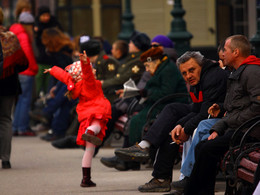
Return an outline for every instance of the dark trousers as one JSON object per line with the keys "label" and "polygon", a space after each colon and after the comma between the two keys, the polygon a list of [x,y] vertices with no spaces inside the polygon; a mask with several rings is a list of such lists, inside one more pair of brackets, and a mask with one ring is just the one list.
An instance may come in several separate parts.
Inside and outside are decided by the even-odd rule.
{"label": "dark trousers", "polygon": [[177,124],[176,125],[177,121],[191,112],[191,106],[187,104],[177,103],[173,103],[166,106],[159,115],[158,117],[143,138],[143,140],[147,140],[153,147],[157,149],[156,156],[155,154],[154,169],[152,175],[156,178],[162,179],[171,178],[172,174],[173,165],[175,158],[178,153],[179,146],[175,144],[170,144],[172,141],[171,137],[169,134]]}
{"label": "dark trousers", "polygon": [[174,162],[179,151],[179,145],[175,144],[170,144],[172,141],[171,137],[169,135],[166,141],[157,149],[153,166],[153,171],[152,176],[158,179],[172,179],[172,172],[174,164]]}
{"label": "dark trousers", "polygon": [[43,112],[49,115],[53,115],[64,103],[69,102],[68,98],[65,96],[63,95],[65,94],[67,90],[67,86],[61,82],[58,82],[56,86],[55,95],[55,97],[47,100],[47,105],[43,110]]}
{"label": "dark trousers", "polygon": [[10,160],[11,150],[12,130],[12,120],[11,116],[12,112],[12,108],[14,104],[15,100],[15,96],[13,95],[9,95],[11,96],[0,96],[0,140],[0,159],[2,159],[2,161],[8,161]]}
{"label": "dark trousers", "polygon": [[52,131],[53,129],[53,134],[59,136],[64,136],[69,125],[71,120],[71,111],[74,106],[76,106],[77,102],[76,100],[70,100],[65,96],[63,95],[65,94],[67,90],[67,86],[64,84],[60,82],[57,83],[57,88],[55,92],[55,98],[52,98],[47,101],[47,107],[43,108],[43,112],[48,114],[48,117],[52,118],[51,127]]}
{"label": "dark trousers", "polygon": [[217,166],[221,159],[228,150],[229,148],[229,143],[234,131],[228,131],[225,135],[219,136],[212,140],[205,140],[201,142],[196,146],[195,153],[195,162],[190,178],[189,183],[185,189],[185,195],[214,195],[214,190],[215,182],[218,166]]}

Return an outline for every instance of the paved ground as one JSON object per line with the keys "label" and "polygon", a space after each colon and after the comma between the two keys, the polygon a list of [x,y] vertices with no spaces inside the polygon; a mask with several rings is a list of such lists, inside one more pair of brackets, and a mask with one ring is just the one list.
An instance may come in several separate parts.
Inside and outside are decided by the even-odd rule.
{"label": "paved ground", "polygon": [[[81,172],[81,160],[83,153],[83,149],[66,149],[62,150],[52,147],[50,143],[43,141],[38,137],[14,137],[13,140],[12,155],[11,159],[12,169],[6,170],[0,168],[0,195],[50,195],[85,194],[106,195],[110,194],[117,195],[122,194],[126,195],[135,194],[164,194],[162,193],[140,193],[137,189],[138,186],[143,184],[151,179],[151,169],[147,169],[143,165],[140,171],[130,171],[120,172],[114,169],[103,166],[100,162],[100,157],[109,157],[113,155],[114,149],[112,148],[107,148],[101,149],[97,156],[93,159],[92,176],[93,181],[98,185],[94,188],[83,188],[79,186],[82,177]],[[224,186],[223,182],[218,182],[216,189],[219,191],[216,195],[220,195],[224,194],[223,190]],[[174,171],[174,180],[177,180],[179,176],[179,170],[177,167]]]}

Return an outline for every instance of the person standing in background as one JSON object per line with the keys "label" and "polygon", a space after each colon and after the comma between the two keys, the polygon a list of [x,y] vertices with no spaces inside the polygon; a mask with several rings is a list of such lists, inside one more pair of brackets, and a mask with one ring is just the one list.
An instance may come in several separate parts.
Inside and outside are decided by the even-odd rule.
{"label": "person standing in background", "polygon": [[51,67],[52,61],[51,56],[49,56],[46,52],[46,46],[43,44],[42,39],[42,34],[45,29],[50,28],[56,27],[60,30],[62,30],[62,28],[60,24],[56,19],[55,17],[50,14],[50,10],[49,8],[45,6],[41,6],[38,10],[38,14],[35,19],[34,31],[35,35],[35,42],[37,49],[38,52],[37,57],[37,62],[39,66],[39,70],[37,75],[36,76],[36,96],[39,96],[41,90],[45,95],[51,88],[49,84],[50,76],[49,74],[43,74],[44,69],[47,69]]}
{"label": "person standing in background", "polygon": [[112,45],[111,53],[113,57],[119,61],[120,65],[124,64],[126,60],[126,58],[128,54],[128,43],[126,41],[122,40],[116,40]]}
{"label": "person standing in background", "polygon": [[22,94],[18,98],[17,104],[14,113],[13,128],[14,135],[31,136],[35,136],[35,133],[30,130],[29,123],[29,112],[31,104],[32,95],[34,82],[34,78],[38,71],[38,68],[32,47],[33,37],[33,30],[34,18],[31,14],[27,12],[23,12],[19,17],[19,23],[15,23],[10,27],[10,31],[14,33],[17,37],[20,43],[21,47],[27,58],[29,62],[29,67],[24,71],[19,74],[19,79],[21,84],[22,90]]}
{"label": "person standing in background", "polygon": [[3,13],[2,8],[0,8],[0,90],[0,126],[0,158],[2,161],[2,168],[7,169],[11,168],[10,158],[11,152],[12,128],[12,117],[11,119],[12,110],[13,104],[14,106],[16,96],[21,93],[21,88],[18,77],[18,72],[23,71],[28,67],[28,61],[22,49],[16,36],[11,32],[6,30],[6,28],[2,25],[4,16]]}
{"label": "person standing in background", "polygon": [[29,0],[18,0],[16,4],[15,11],[16,20],[18,21],[18,19],[21,13],[26,12],[31,13],[32,6]]}

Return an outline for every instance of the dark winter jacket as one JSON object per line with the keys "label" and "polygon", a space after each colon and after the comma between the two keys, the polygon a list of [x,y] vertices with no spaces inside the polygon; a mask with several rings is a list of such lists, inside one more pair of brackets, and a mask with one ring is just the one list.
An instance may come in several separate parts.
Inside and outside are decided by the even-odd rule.
{"label": "dark winter jacket", "polygon": [[39,21],[39,16],[37,16],[35,22],[35,27],[39,28],[38,29],[35,33],[35,41],[38,51],[37,62],[40,64],[46,64],[50,65],[52,61],[49,55],[46,54],[46,49],[44,45],[43,46],[42,41],[41,39],[43,31],[48,28],[56,27],[62,30],[60,23],[58,22],[54,16],[51,16],[50,21],[47,23],[43,23]]}
{"label": "dark winter jacket", "polygon": [[0,43],[0,75],[2,75],[3,69],[3,55],[1,41]]}
{"label": "dark winter jacket", "polygon": [[181,125],[184,129],[185,133],[191,135],[198,125],[201,120],[207,119],[208,115],[208,109],[212,104],[216,103],[223,102],[226,94],[227,79],[227,75],[224,70],[219,67],[219,63],[206,59],[204,59],[199,82],[196,86],[190,86],[190,93],[192,101],[193,101],[191,113],[181,119],[176,123]]}
{"label": "dark winter jacket", "polygon": [[240,66],[238,69],[232,72],[228,79],[228,85],[227,92],[224,104],[224,106],[227,111],[226,116],[219,121],[212,127],[211,132],[216,131],[219,135],[223,135],[227,131],[232,129],[234,130],[240,126],[244,122],[260,114],[260,59],[253,56],[249,56]]}
{"label": "dark winter jacket", "polygon": [[[67,66],[73,63],[72,56],[72,49],[67,46],[64,46],[60,51],[56,52],[47,52],[47,54],[50,58],[50,65],[54,66],[54,65],[59,67],[63,69]],[[50,87],[54,86],[57,82],[57,80],[53,77],[51,77],[50,84],[49,82]]]}
{"label": "dark winter jacket", "polygon": [[47,52],[47,53],[50,57],[51,58],[50,65],[54,66],[54,65],[59,67],[63,69],[70,64],[72,64],[72,53],[73,51],[69,46],[65,45],[60,51],[56,52]]}

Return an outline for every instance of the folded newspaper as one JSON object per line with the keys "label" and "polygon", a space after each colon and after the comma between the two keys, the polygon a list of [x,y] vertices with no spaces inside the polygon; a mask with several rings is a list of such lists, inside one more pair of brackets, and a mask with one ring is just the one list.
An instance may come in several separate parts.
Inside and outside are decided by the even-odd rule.
{"label": "folded newspaper", "polygon": [[141,94],[138,92],[141,90],[137,88],[134,81],[130,78],[127,82],[125,82],[123,86],[124,86],[123,98],[126,98],[133,97]]}

